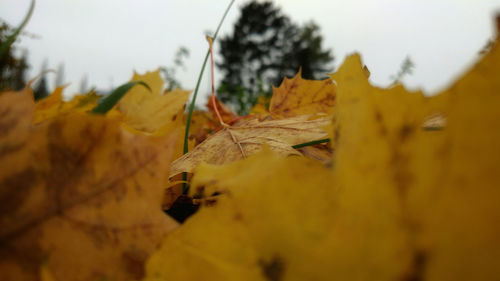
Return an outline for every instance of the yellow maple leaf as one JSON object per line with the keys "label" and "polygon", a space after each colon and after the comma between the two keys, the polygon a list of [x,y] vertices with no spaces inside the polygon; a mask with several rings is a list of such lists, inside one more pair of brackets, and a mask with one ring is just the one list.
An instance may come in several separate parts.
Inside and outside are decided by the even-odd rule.
{"label": "yellow maple leaf", "polygon": [[42,265],[57,280],[94,280],[98,278],[113,278],[117,280],[139,279],[143,272],[143,262],[165,234],[178,225],[161,211],[162,196],[168,181],[168,171],[172,156],[176,135],[158,137],[130,134],[122,128],[119,121],[104,116],[76,113],[69,113],[36,125],[31,124],[34,106],[31,89],[0,94],[0,125],[3,133],[1,137],[0,178],[0,270],[3,280],[36,280]]}
{"label": "yellow maple leaf", "polygon": [[[378,206],[372,205],[368,208],[378,207],[378,213],[371,216],[375,221],[370,225],[368,217],[358,217],[358,206],[344,206],[340,204],[339,187],[334,185],[333,172],[319,163],[303,157],[284,158],[269,150],[265,149],[259,153],[242,161],[222,166],[200,165],[195,171],[190,194],[209,196],[220,192],[224,195],[209,198],[196,214],[165,239],[161,249],[150,257],[146,268],[148,280],[187,280],[201,278],[208,280],[330,280],[334,277],[345,280],[352,274],[362,280],[390,280],[402,275],[409,258],[405,251],[408,246],[404,230],[394,218],[398,206],[390,201],[384,201],[387,205]],[[344,196],[356,196],[353,192],[345,189]],[[379,191],[373,189],[370,195],[375,196]],[[185,265],[198,270],[186,270]]]}
{"label": "yellow maple leaf", "polygon": [[75,95],[71,100],[67,102],[63,100],[63,93],[64,87],[56,87],[52,93],[47,97],[43,99],[36,103],[35,111],[33,119],[33,123],[37,124],[43,121],[51,119],[62,114],[66,114],[70,112],[88,112],[97,105],[97,101],[101,98],[96,93],[92,91],[87,94]]}
{"label": "yellow maple leaf", "polygon": [[264,115],[268,115],[269,114],[268,107],[269,109],[270,98],[262,95],[258,97],[257,102],[251,109],[250,112],[250,114]]}
{"label": "yellow maple leaf", "polygon": [[91,111],[97,104],[97,103],[101,97],[94,91],[90,91],[89,93],[85,94],[80,94],[73,96],[73,97],[70,101],[63,103],[62,108],[62,110],[68,112],[70,111],[87,112]]}
{"label": "yellow maple leaf", "polygon": [[177,89],[170,92],[162,93],[164,82],[161,77],[158,70],[153,72],[148,72],[142,75],[135,73],[131,81],[143,81],[150,87],[151,91],[140,85],[134,86],[119,102],[117,106],[118,110],[125,115],[124,123],[136,130],[149,133],[153,133],[172,121],[177,114],[184,106],[189,96],[189,91],[185,91]]}
{"label": "yellow maple leaf", "polygon": [[[498,168],[500,161],[500,94],[500,81],[497,77],[500,70],[500,47],[495,43],[491,50],[470,70],[445,91],[436,96],[426,97],[420,92],[408,92],[401,86],[383,89],[370,85],[359,55],[350,55],[332,77],[338,85],[336,108],[333,115],[336,152],[331,170],[301,157],[284,159],[266,150],[243,161],[221,166],[201,165],[195,170],[190,195],[202,196],[202,209],[165,239],[161,249],[147,262],[147,280],[189,280],[202,278],[207,280],[495,280],[500,274],[500,252],[498,215],[500,211],[500,174]],[[197,271],[183,269],[186,264]]]}
{"label": "yellow maple leaf", "polygon": [[322,128],[331,121],[326,117],[310,120],[308,119],[312,116],[306,115],[279,120],[260,121],[256,118],[241,120],[233,126],[226,128],[211,136],[188,153],[178,159],[172,164],[171,171],[172,176],[181,172],[192,172],[196,166],[203,162],[220,165],[242,159],[259,151],[264,144],[269,145],[271,149],[278,152],[282,155],[295,155],[300,154],[291,146],[324,138],[327,134]]}
{"label": "yellow maple leaf", "polygon": [[[344,204],[363,207],[358,210],[359,216],[368,217],[376,211],[373,199],[365,195],[370,188],[393,198],[392,202],[399,204],[399,220],[407,233],[413,255],[406,271],[406,278],[433,280],[492,280],[499,275],[497,258],[500,254],[500,248],[496,238],[500,230],[496,222],[500,197],[498,167],[500,152],[496,147],[500,140],[499,113],[500,98],[497,94],[500,90],[500,83],[496,77],[500,70],[500,50],[497,45],[468,72],[447,90],[433,97],[424,97],[421,92],[409,93],[400,85],[388,90],[370,86],[362,70],[362,64],[358,55],[348,57],[337,73],[331,77],[338,83],[337,103],[334,115],[335,139],[335,172],[337,184],[354,191],[359,195],[350,197]],[[377,199],[387,205],[388,199]]]}
{"label": "yellow maple leaf", "polygon": [[[284,273],[293,275],[300,264],[300,260],[308,250],[313,250],[309,246],[324,238],[322,232],[331,226],[329,207],[331,203],[326,195],[334,190],[321,189],[314,192],[305,187],[314,185],[319,186],[323,183],[331,181],[330,173],[318,163],[302,157],[284,158],[266,149],[242,161],[222,166],[202,165],[196,170],[192,185],[191,191],[202,189],[209,195],[216,191],[223,191],[231,195],[220,198],[209,207],[204,207],[177,230],[172,232],[159,251],[155,253],[149,261],[146,268],[148,280],[187,280],[194,279],[217,280],[280,280]],[[267,279],[265,273],[276,277]],[[297,176],[302,173],[310,175],[306,177]],[[195,268],[198,270],[185,270],[188,268]],[[300,248],[306,251],[295,251]]]}
{"label": "yellow maple leaf", "polygon": [[[500,98],[497,94],[500,90],[500,82],[496,77],[500,70],[500,51],[496,43],[491,51],[447,90],[433,97],[425,97],[420,93],[408,93],[400,86],[387,90],[370,86],[360,70],[362,65],[358,56],[351,56],[333,77],[339,85],[335,115],[337,132],[336,153],[336,173],[339,184],[345,185],[361,194],[366,191],[367,186],[389,189],[399,198],[401,211],[401,223],[406,227],[412,241],[413,255],[413,267],[408,269],[408,275],[413,278],[433,280],[492,280],[499,274],[498,259],[500,248],[496,238],[500,230],[495,213],[499,212],[500,178],[497,172],[500,155],[497,145],[500,140],[500,128],[497,121],[500,117]],[[366,204],[360,197],[352,197],[350,204],[357,205]],[[353,180],[361,177],[363,182]]]}
{"label": "yellow maple leaf", "polygon": [[[500,72],[500,49],[497,29],[497,39],[491,50],[469,71],[454,84],[440,95],[448,99],[449,103],[446,118],[445,136],[442,141],[443,145],[432,151],[424,147],[419,149],[419,154],[427,152],[428,159],[433,167],[427,167],[435,178],[425,177],[428,189],[423,189],[417,198],[411,203],[422,210],[428,230],[422,238],[431,250],[435,249],[440,253],[429,258],[427,276],[434,280],[495,280],[500,274],[500,252],[498,215],[500,211],[500,176],[498,172],[500,160],[500,150],[497,145],[500,141],[500,80],[497,76]],[[424,169],[425,164],[422,160],[415,163],[415,169]],[[497,27],[500,28],[500,18],[497,17]]]}
{"label": "yellow maple leaf", "polygon": [[[13,91],[0,93],[0,116],[3,116],[0,120],[0,130],[2,133],[0,136],[0,158],[2,165],[1,173],[4,175],[15,174],[21,170],[25,162],[30,161],[32,156],[28,151],[19,149],[24,145],[33,145],[33,142],[26,142],[29,136],[32,125],[33,113],[35,106],[33,92],[29,86],[18,92]],[[14,156],[11,152],[17,152]],[[2,190],[5,188],[1,185]]]}
{"label": "yellow maple leaf", "polygon": [[283,118],[301,115],[322,113],[331,114],[335,103],[335,96],[336,88],[332,80],[328,79],[318,81],[303,79],[301,76],[301,71],[299,71],[296,76],[290,79],[285,78],[282,83],[278,88],[273,87],[273,95],[270,102],[269,110],[273,117],[277,118],[278,117]]}
{"label": "yellow maple leaf", "polygon": [[65,87],[57,87],[50,95],[36,103],[36,108],[34,117],[33,122],[36,123],[40,123],[40,122],[54,117],[58,115],[60,111],[60,108],[63,102],[62,93]]}

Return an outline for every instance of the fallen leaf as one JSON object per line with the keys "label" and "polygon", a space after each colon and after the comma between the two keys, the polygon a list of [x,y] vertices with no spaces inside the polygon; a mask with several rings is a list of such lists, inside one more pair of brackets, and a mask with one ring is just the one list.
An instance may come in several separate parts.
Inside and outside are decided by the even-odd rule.
{"label": "fallen leaf", "polygon": [[[426,215],[423,225],[427,227],[422,239],[429,245],[429,258],[426,273],[430,280],[495,280],[500,274],[500,244],[498,240],[500,233],[499,217],[500,211],[500,176],[498,172],[500,160],[500,150],[497,145],[500,141],[500,80],[497,76],[500,72],[500,49],[497,29],[497,40],[488,54],[484,55],[480,61],[454,84],[440,95],[449,99],[449,110],[445,111],[446,121],[444,131],[446,135],[445,144],[432,154],[427,163],[417,162],[416,169],[434,169],[431,175],[435,176],[424,191],[422,197],[411,203],[417,207]],[[500,17],[497,17],[497,27],[500,28]],[[429,151],[422,148],[417,152]],[[434,200],[425,202],[429,197]],[[424,166],[431,163],[431,167]]]}
{"label": "fallen leaf", "polygon": [[274,118],[284,118],[297,116],[301,115],[323,113],[330,114],[332,113],[335,102],[336,87],[331,79],[327,79],[318,81],[312,80],[306,80],[301,77],[301,72],[299,71],[296,76],[290,79],[285,78],[282,83],[278,88],[273,87],[273,95],[270,102],[269,110]]}
{"label": "fallen leaf", "polygon": [[269,109],[270,98],[262,95],[258,97],[257,102],[251,109],[250,112],[250,114],[264,115],[268,115],[269,114],[268,107]]}
{"label": "fallen leaf", "polygon": [[35,123],[39,123],[42,121],[52,118],[56,117],[60,112],[60,108],[63,102],[62,93],[65,87],[57,87],[50,95],[43,99],[42,99],[36,103],[36,109],[33,121]]}
{"label": "fallen leaf", "polygon": [[63,104],[63,110],[68,111],[73,110],[79,112],[90,112],[97,104],[97,103],[101,97],[102,96],[98,95],[95,91],[90,91],[89,93],[85,94],[80,94],[76,95],[69,101]]}
{"label": "fallen leaf", "polygon": [[[215,98],[215,103],[219,114],[222,119],[222,121],[226,123],[226,124],[230,124],[233,120],[239,117],[236,113],[235,113],[228,107],[224,104],[216,97]],[[212,98],[210,98],[206,105],[212,115],[212,119],[217,121],[219,123],[219,119],[215,110],[212,100]]]}
{"label": "fallen leaf", "polygon": [[[0,173],[4,175],[14,175],[20,172],[24,167],[25,163],[31,161],[31,156],[29,152],[21,149],[26,145],[33,145],[33,142],[28,141],[32,125],[33,113],[35,106],[33,92],[29,86],[18,92],[13,91],[0,93],[0,163],[3,163],[2,168]],[[3,202],[0,202],[0,209],[3,204]],[[1,190],[3,190],[3,185],[1,185]]]}
{"label": "fallen leaf", "polygon": [[2,135],[0,139],[1,154],[0,188],[0,270],[3,280],[37,280],[42,264],[58,280],[94,280],[101,278],[120,280],[140,279],[143,272],[143,262],[156,247],[165,234],[178,225],[161,211],[163,189],[168,183],[168,172],[176,136],[155,137],[131,134],[122,129],[119,121],[103,116],[75,113],[59,116],[38,125],[31,125],[34,105],[31,90],[26,89],[18,93],[4,93],[0,95],[0,104]]}
{"label": "fallen leaf", "polygon": [[[146,264],[147,280],[191,280],[195,279],[216,280],[329,280],[333,278],[341,280],[395,280],[402,275],[410,255],[403,251],[409,246],[404,230],[396,219],[398,206],[389,200],[380,205],[369,204],[368,209],[378,208],[370,217],[359,217],[357,209],[365,206],[341,206],[339,192],[345,196],[359,196],[348,189],[342,190],[334,184],[333,172],[316,161],[301,157],[285,158],[266,149],[242,161],[223,166],[201,165],[195,170],[190,195],[222,193],[222,195],[205,199],[200,210],[166,238],[160,250],[153,254]],[[366,193],[367,198],[385,199],[385,193],[374,189]]]}
{"label": "fallen leaf", "polygon": [[[244,160],[223,166],[200,165],[196,170],[191,189],[192,194],[203,192],[208,195],[223,190],[228,196],[218,197],[216,201],[204,206],[164,241],[162,248],[151,257],[147,264],[147,280],[189,280],[202,278],[212,280],[284,280],[282,275],[293,266],[292,258],[299,259],[301,252],[295,252],[293,256],[287,256],[295,245],[308,250],[309,243],[298,240],[306,235],[304,222],[310,226],[316,225],[327,229],[331,224],[328,220],[329,209],[326,205],[329,201],[319,202],[315,198],[329,198],[320,196],[332,191],[323,189],[316,193],[301,187],[313,182],[319,185],[323,182],[331,181],[330,174],[327,170],[311,160],[300,157],[283,158],[265,148],[263,151]],[[319,208],[313,209],[308,208],[307,202],[315,202]],[[280,277],[275,279],[266,279],[266,273]],[[306,177],[300,177],[298,173],[313,173]],[[297,215],[308,219],[304,221],[298,221]],[[302,193],[300,198],[289,193]],[[323,214],[315,213],[320,209],[327,212]],[[186,265],[197,270],[186,270]],[[260,204],[257,209],[251,202]],[[318,240],[322,236],[311,236]],[[313,230],[311,234],[320,233]],[[303,198],[311,199],[303,202]],[[285,245],[292,248],[285,249]],[[319,168],[323,173],[318,173]]]}
{"label": "fallen leaf", "polygon": [[56,89],[47,97],[37,102],[36,105],[33,119],[33,123],[36,124],[40,123],[43,121],[48,120],[60,115],[65,114],[72,112],[89,112],[97,103],[100,98],[101,97],[92,91],[87,94],[75,95],[71,100],[67,102],[63,100],[63,93],[64,87],[56,87]]}
{"label": "fallen leaf", "polygon": [[[337,105],[334,116],[336,132],[335,172],[337,183],[363,195],[369,186],[383,192],[389,189],[398,199],[401,226],[405,227],[411,242],[412,262],[405,272],[404,280],[494,280],[500,273],[499,268],[500,246],[497,238],[500,232],[498,221],[500,190],[500,176],[497,171],[500,160],[500,152],[497,148],[500,138],[500,110],[500,82],[497,78],[500,68],[500,48],[496,45],[476,65],[445,91],[433,97],[425,97],[420,92],[408,93],[401,85],[387,90],[371,86],[362,72],[362,64],[358,56],[349,56],[337,73],[331,77],[338,83]],[[353,196],[346,204],[364,206],[368,205],[367,198]],[[375,211],[368,210],[362,215],[367,217]]]}
{"label": "fallen leaf", "polygon": [[301,153],[301,154],[308,158],[317,160],[326,165],[328,165],[332,163],[332,148],[327,144],[318,144],[320,145],[308,146],[296,149]]}
{"label": "fallen leaf", "polygon": [[[496,280],[500,273],[500,252],[498,215],[500,211],[500,174],[497,169],[500,162],[500,110],[500,81],[497,77],[500,70],[500,47],[496,44],[479,62],[445,91],[433,97],[426,97],[420,92],[409,92],[401,85],[386,89],[370,86],[359,55],[350,55],[332,77],[337,83],[336,107],[333,114],[335,151],[332,169],[302,157],[282,158],[266,149],[242,161],[220,166],[202,164],[194,171],[190,194],[201,198],[202,208],[165,239],[160,250],[153,254],[146,265],[147,280],[281,280]],[[437,115],[440,121],[438,126],[427,126]],[[197,270],[186,270],[186,265]]]}
{"label": "fallen leaf", "polygon": [[261,121],[255,118],[241,120],[233,126],[224,129],[211,136],[188,153],[173,162],[171,169],[171,176],[183,172],[192,172],[196,166],[203,162],[220,165],[242,159],[257,152],[261,149],[262,145],[267,144],[273,150],[282,155],[296,155],[299,153],[291,146],[323,138],[328,134],[322,128],[331,122],[329,118],[325,117],[309,120],[311,116],[307,115],[279,120]]}
{"label": "fallen leaf", "polygon": [[[383,247],[392,249],[392,255],[398,256],[398,263],[383,257],[384,253],[370,255],[370,262],[375,263],[392,263],[391,275],[381,278],[386,272],[381,271],[379,276],[366,277],[360,279],[381,280],[428,280],[424,276],[429,258],[434,255],[427,250],[421,238],[422,209],[412,209],[409,204],[422,190],[425,178],[434,176],[444,170],[432,168],[433,162],[428,157],[442,148],[443,131],[424,131],[421,126],[427,116],[445,109],[445,101],[442,97],[428,98],[420,92],[407,92],[401,85],[388,89],[384,89],[372,86],[369,82],[359,55],[355,54],[348,57],[332,77],[336,82],[338,87],[335,111],[333,115],[335,156],[334,163],[335,184],[350,191],[340,194],[342,209],[354,209],[356,217],[340,212],[339,222],[353,231],[350,235],[361,239],[359,232],[369,227],[375,230],[379,235],[376,241],[371,240],[364,246],[371,249]],[[350,256],[350,267],[342,268],[343,276],[349,276],[347,269],[356,267],[358,257]],[[382,229],[396,222],[398,230],[397,234],[383,233]],[[331,241],[335,245],[341,243],[342,252],[357,246],[349,246],[347,242]],[[417,168],[412,166],[415,160],[426,164]],[[363,266],[359,271],[366,271]]]}
{"label": "fallen leaf", "polygon": [[[214,133],[216,129],[220,128],[220,124],[215,121],[212,117],[210,113],[205,111],[198,110],[193,112],[191,122],[189,135],[189,139],[195,141],[195,145],[202,143],[210,134]],[[185,118],[185,122],[187,122],[187,118]]]}
{"label": "fallen leaf", "polygon": [[131,81],[144,81],[151,89],[151,91],[140,85],[134,86],[120,101],[117,106],[118,111],[125,115],[124,123],[134,129],[141,132],[152,133],[168,124],[184,106],[189,96],[189,91],[177,89],[164,93],[162,91],[164,83],[158,71],[153,72],[149,72],[143,75],[135,73]]}

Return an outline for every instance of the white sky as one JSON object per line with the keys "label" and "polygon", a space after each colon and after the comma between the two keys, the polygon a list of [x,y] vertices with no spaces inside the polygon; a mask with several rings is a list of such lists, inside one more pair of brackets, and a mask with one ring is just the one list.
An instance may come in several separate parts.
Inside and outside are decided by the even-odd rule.
{"label": "white sky", "polygon": [[[101,89],[110,89],[128,81],[135,70],[141,72],[171,65],[175,52],[180,45],[189,48],[190,56],[186,61],[187,69],[178,73],[178,77],[186,90],[194,88],[207,47],[204,32],[208,30],[214,31],[229,1],[187,0],[38,0],[32,17],[24,31],[38,35],[40,39],[22,38],[16,47],[29,50],[30,76],[34,76],[39,72],[44,59],[48,60],[49,68],[56,69],[58,64],[64,62],[65,82],[72,82],[65,95],[77,92],[82,77],[87,74],[89,86],[96,86]],[[496,12],[500,13],[500,0],[286,0],[275,0],[282,10],[296,22],[302,23],[313,20],[320,25],[325,47],[331,48],[335,57],[334,67],[338,67],[347,55],[355,51],[360,52],[372,75],[371,79],[373,83],[384,86],[390,83],[389,76],[396,73],[405,57],[409,55],[415,64],[414,73],[403,80],[410,88],[420,88],[431,94],[445,86],[477,59],[477,53],[493,35],[493,17]],[[30,0],[0,0],[0,17],[15,27],[19,24],[29,7]],[[230,33],[239,15],[239,8],[245,1],[237,0],[223,26],[222,34]],[[206,94],[209,90],[208,78],[203,80],[200,95]],[[54,74],[50,74],[49,80],[55,80]],[[204,77],[209,77],[207,70]]]}

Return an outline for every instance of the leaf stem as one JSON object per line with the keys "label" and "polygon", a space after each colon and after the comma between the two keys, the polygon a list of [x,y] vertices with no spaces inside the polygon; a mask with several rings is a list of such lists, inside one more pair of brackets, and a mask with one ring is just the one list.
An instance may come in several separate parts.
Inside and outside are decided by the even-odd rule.
{"label": "leaf stem", "polygon": [[296,149],[308,146],[310,146],[318,144],[330,142],[330,139],[328,138],[324,138],[326,139],[322,139],[314,141],[303,143],[295,145],[292,146],[292,148]]}
{"label": "leaf stem", "polygon": [[[210,48],[206,54],[201,70],[199,74],[196,86],[193,94],[193,98],[189,107],[189,110],[185,133],[183,152],[185,155],[188,151],[188,141],[190,125],[192,117],[199,88],[203,75],[210,53]],[[226,9],[220,21],[214,34],[213,38],[214,42],[216,38],[224,20],[228,13],[235,0],[232,0]],[[183,183],[183,195],[187,194],[188,190],[187,184]],[[183,180],[186,181],[187,179],[187,173],[183,173]]]}
{"label": "leaf stem", "polygon": [[215,89],[214,74],[214,70],[213,49],[213,40],[211,37],[207,36],[207,40],[209,44],[209,49],[211,65],[211,94],[210,99],[215,112],[220,124],[225,126],[225,124],[218,110],[215,95]]}

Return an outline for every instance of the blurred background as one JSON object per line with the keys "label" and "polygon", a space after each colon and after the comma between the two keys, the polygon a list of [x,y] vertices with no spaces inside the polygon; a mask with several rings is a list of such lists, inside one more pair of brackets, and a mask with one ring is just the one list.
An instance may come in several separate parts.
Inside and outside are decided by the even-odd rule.
{"label": "blurred background", "polygon": [[[494,36],[493,19],[495,14],[500,12],[500,0],[348,0],[301,0],[249,1],[237,0],[228,15],[214,46],[215,58],[217,65],[215,77],[219,97],[240,113],[246,114],[259,95],[269,95],[272,91],[270,85],[278,86],[284,76],[293,76],[301,65],[303,77],[319,79],[334,71],[349,53],[359,52],[370,71],[372,83],[385,87],[400,81],[413,90],[419,88],[431,95],[443,88],[475,61]],[[93,88],[103,94],[128,81],[135,71],[141,73],[160,68],[170,88],[194,89],[208,45],[204,35],[214,31],[229,1],[183,0],[70,0],[37,0],[33,15],[11,50],[9,61],[2,62],[2,68],[11,67],[1,75],[11,75],[9,82],[1,87],[19,88],[27,80],[48,69],[55,69],[57,73],[48,73],[36,85],[39,91],[51,92],[55,86],[70,83],[64,93],[68,97],[76,93],[84,93]],[[30,6],[30,0],[0,0],[1,37],[2,41],[23,20]],[[207,70],[201,85],[198,104],[204,104],[211,88]]]}

